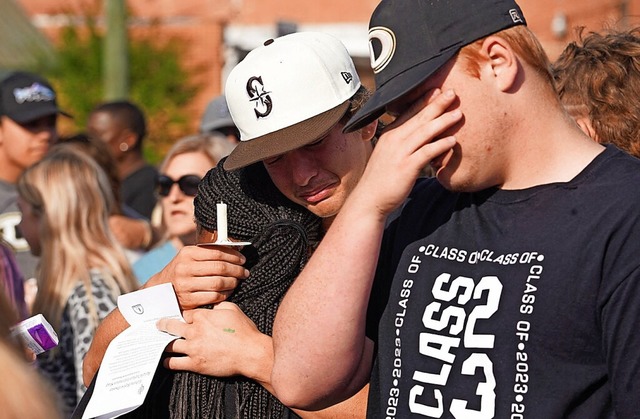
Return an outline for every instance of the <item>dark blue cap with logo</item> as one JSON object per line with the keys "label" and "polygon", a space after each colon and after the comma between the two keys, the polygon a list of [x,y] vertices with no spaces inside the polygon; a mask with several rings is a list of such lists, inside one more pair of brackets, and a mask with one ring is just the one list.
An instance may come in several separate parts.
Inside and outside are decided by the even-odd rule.
{"label": "dark blue cap with logo", "polygon": [[373,13],[370,21],[369,36],[371,63],[375,78],[376,89],[371,97],[359,111],[353,116],[345,127],[345,131],[352,131],[369,123],[383,114],[387,105],[418,86],[456,55],[461,48],[477,40],[516,25],[526,25],[525,19],[519,6],[512,0],[382,0]]}

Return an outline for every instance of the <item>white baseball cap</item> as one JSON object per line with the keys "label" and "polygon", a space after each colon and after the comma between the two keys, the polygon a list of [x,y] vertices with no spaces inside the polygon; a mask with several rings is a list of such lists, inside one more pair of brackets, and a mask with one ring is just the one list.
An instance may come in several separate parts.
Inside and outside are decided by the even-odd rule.
{"label": "white baseball cap", "polygon": [[325,135],[345,114],[349,106],[349,101],[361,85],[354,64],[345,47],[338,39],[328,34],[313,32],[299,32],[268,40],[261,46],[251,51],[229,74],[225,88],[225,94],[230,113],[241,135],[241,140],[224,163],[224,169],[233,170],[287,152],[311,143]]}

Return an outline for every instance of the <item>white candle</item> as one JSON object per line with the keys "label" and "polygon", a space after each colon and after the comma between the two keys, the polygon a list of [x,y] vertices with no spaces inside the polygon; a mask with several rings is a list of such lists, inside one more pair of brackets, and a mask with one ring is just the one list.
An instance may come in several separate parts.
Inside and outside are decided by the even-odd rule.
{"label": "white candle", "polygon": [[217,208],[217,242],[228,242],[227,219],[227,205],[221,202],[216,204]]}

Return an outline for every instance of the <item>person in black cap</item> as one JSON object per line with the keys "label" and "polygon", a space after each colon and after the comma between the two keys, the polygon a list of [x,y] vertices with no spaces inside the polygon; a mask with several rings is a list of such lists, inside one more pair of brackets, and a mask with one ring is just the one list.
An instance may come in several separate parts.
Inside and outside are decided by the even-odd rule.
{"label": "person in black cap", "polygon": [[[383,0],[372,14],[369,36],[377,91],[345,126],[352,130],[386,112],[397,117],[381,135],[363,175],[310,260],[285,297],[275,319],[272,383],[279,399],[289,406],[316,409],[349,396],[364,382],[370,380],[368,416],[372,418],[444,417],[449,418],[569,418],[638,417],[637,399],[640,370],[640,336],[636,331],[640,318],[640,162],[612,146],[604,147],[587,137],[564,110],[554,90],[548,58],[534,35],[527,29],[521,9],[513,0]],[[365,349],[366,316],[378,318],[375,359]],[[426,164],[434,166],[436,178],[415,181]]]}
{"label": "person in black cap", "polygon": [[19,176],[30,166],[40,160],[47,152],[51,144],[56,141],[58,136],[56,124],[58,115],[70,116],[58,107],[55,90],[46,79],[31,73],[19,71],[9,75],[0,82],[0,228],[3,238],[16,250],[19,266],[26,280],[34,276],[37,259],[31,255],[28,245],[17,228],[22,216],[17,206],[17,194],[15,185]]}

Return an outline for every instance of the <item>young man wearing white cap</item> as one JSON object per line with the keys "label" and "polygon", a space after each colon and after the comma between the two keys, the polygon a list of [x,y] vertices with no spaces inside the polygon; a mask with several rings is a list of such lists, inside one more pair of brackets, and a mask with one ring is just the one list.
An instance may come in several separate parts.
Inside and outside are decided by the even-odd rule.
{"label": "young man wearing white cap", "polygon": [[22,216],[17,206],[17,194],[15,183],[24,170],[41,159],[58,137],[56,126],[58,114],[68,115],[58,108],[55,90],[46,80],[34,74],[20,71],[9,75],[0,82],[0,229],[3,237],[17,252],[17,259],[21,270],[26,279],[33,278],[38,259],[31,255],[28,245],[21,235],[17,228]]}
{"label": "young man wearing white cap", "polygon": [[344,124],[362,104],[368,92],[362,87],[352,61],[343,45],[327,35],[308,32],[271,40],[253,51],[229,74],[225,90],[230,112],[241,134],[241,140],[225,162],[225,169],[231,170],[262,161],[278,189],[291,200],[323,218],[327,228],[360,178],[373,149],[372,143],[377,125],[374,121],[351,133],[343,133]]}
{"label": "young man wearing white cap", "polygon": [[[271,379],[277,395],[286,405],[316,409],[349,396],[365,382],[370,382],[369,418],[445,417],[450,418],[636,418],[640,379],[640,258],[640,162],[614,148],[600,146],[583,134],[562,107],[554,91],[546,55],[526,25],[521,10],[513,0],[383,0],[372,15],[369,31],[377,91],[347,125],[347,129],[361,126],[386,111],[398,116],[378,141],[365,172],[306,267],[287,294],[279,310],[274,327],[275,362]],[[375,362],[366,350],[365,327],[367,315],[380,315]],[[370,300],[371,289],[382,283],[391,291],[386,302]],[[424,164],[432,163],[437,175],[412,187]]]}
{"label": "young man wearing white cap", "polygon": [[[230,112],[241,134],[241,141],[226,160],[225,168],[230,170],[263,161],[276,186],[286,197],[324,219],[326,229],[362,174],[373,149],[373,140],[377,124],[374,120],[361,129],[344,135],[342,131],[345,123],[361,106],[367,94],[366,89],[362,87],[354,65],[344,45],[334,37],[319,33],[296,33],[271,40],[253,51],[229,73],[225,91]],[[247,275],[242,268],[243,257],[231,249],[216,251],[194,247],[185,247],[163,272],[150,279],[144,287],[172,281],[183,310],[219,301],[235,287],[237,279],[244,279]],[[253,378],[259,370],[261,381],[269,386],[272,357],[255,359],[255,341],[245,342],[246,353],[225,353],[226,345],[217,338],[213,340],[209,329],[222,310],[211,310],[207,324],[192,323],[191,351],[184,357],[168,358],[165,365],[211,375],[227,374],[231,363],[246,369],[237,373]],[[92,347],[85,359],[85,382],[90,380],[113,333],[126,326],[117,310],[98,330]],[[339,407],[341,418],[362,416],[363,401],[356,398]],[[176,328],[170,320],[159,323],[160,329],[175,333]],[[234,321],[241,323],[247,318],[241,313],[231,313]],[[229,321],[230,312],[225,314],[226,327],[236,328]],[[221,358],[241,360],[237,362],[214,362]],[[203,321],[205,316],[198,316],[193,322]],[[232,337],[237,339],[244,335],[239,334]],[[360,403],[357,408],[351,403]]]}

